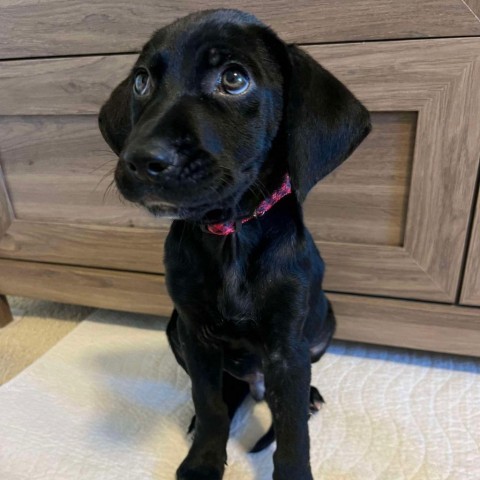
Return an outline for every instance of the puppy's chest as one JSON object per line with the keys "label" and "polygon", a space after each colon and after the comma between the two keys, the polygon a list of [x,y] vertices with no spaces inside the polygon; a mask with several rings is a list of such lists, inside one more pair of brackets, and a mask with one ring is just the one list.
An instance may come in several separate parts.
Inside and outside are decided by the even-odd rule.
{"label": "puppy's chest", "polygon": [[222,268],[208,279],[209,288],[203,290],[202,296],[197,296],[198,312],[204,311],[205,315],[199,314],[198,319],[198,325],[204,336],[213,339],[229,340],[233,338],[244,338],[255,336],[258,306],[255,291],[255,280],[247,275],[245,268],[237,265],[228,266],[222,265]]}
{"label": "puppy's chest", "polygon": [[245,268],[241,268],[237,266],[232,266],[224,268],[220,279],[216,297],[216,308],[223,321],[233,325],[240,327],[251,322],[255,323],[256,318],[255,291],[255,283],[254,279],[248,277]]}
{"label": "puppy's chest", "polygon": [[[176,306],[182,311],[207,335],[225,340],[240,337],[255,337],[261,309],[260,291],[263,277],[261,270],[262,263],[258,261],[259,255],[250,255],[247,248],[237,249],[237,255],[233,254],[229,244],[219,245],[199,244],[193,240],[189,242],[184,242],[181,251],[177,248],[167,252],[166,263],[169,292]],[[219,240],[214,238],[206,240]]]}

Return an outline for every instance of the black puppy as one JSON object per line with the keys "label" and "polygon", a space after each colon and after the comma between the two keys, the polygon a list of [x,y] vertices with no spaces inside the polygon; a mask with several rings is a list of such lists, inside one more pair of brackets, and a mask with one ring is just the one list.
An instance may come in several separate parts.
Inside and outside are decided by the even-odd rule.
{"label": "black puppy", "polygon": [[[323,264],[311,236],[303,224],[301,204],[312,187],[347,158],[370,131],[369,113],[348,89],[299,48],[286,44],[253,16],[235,10],[214,10],[193,14],[157,31],[145,46],[129,76],[114,91],[100,112],[99,123],[104,137],[119,158],[115,179],[120,192],[129,200],[145,206],[152,214],[174,216],[165,251],[166,282],[176,308],[168,326],[168,338],[177,360],[190,376],[196,417],[193,445],[177,472],[178,480],[222,479],[231,416],[250,390],[256,399],[265,398],[271,410],[277,447],[274,457],[274,480],[310,480],[308,421],[309,412],[322,397],[310,386],[311,366],[325,351],[335,330],[334,314],[322,290]],[[268,435],[255,449],[268,443]]]}

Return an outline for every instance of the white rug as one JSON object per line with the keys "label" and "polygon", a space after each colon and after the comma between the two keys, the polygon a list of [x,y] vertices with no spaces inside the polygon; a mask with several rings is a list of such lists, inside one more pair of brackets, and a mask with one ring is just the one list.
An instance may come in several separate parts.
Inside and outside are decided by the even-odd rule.
{"label": "white rug", "polygon": [[[0,388],[0,480],[174,480],[174,471],[187,452],[189,441],[185,433],[193,412],[188,379],[177,365],[169,349],[164,331],[165,321],[151,317],[98,310],[26,370]],[[480,360],[353,345],[337,342],[314,368],[314,382],[328,403],[311,421],[312,465],[315,480],[480,480]],[[232,426],[225,480],[271,480],[273,447],[254,456],[245,452],[269,425],[269,414],[264,406],[247,401],[238,413]]]}

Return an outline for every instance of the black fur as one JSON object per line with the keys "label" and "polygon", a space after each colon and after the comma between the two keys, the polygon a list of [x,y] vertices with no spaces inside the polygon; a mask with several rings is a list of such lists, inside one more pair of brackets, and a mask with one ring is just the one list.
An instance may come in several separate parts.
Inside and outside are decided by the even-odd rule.
{"label": "black fur", "polygon": [[[301,204],[311,187],[346,159],[370,131],[369,113],[342,84],[299,48],[286,44],[251,15],[233,10],[214,10],[192,14],[156,32],[143,49],[130,75],[116,88],[100,112],[99,123],[105,139],[119,156],[115,177],[118,188],[128,200],[143,205],[154,214],[175,217],[165,247],[166,282],[175,307],[168,329],[168,338],[177,360],[190,376],[196,415],[194,441],[189,453],[177,472],[178,480],[222,479],[231,416],[249,390],[259,400],[264,394],[273,415],[273,427],[265,443],[277,438],[274,466],[274,480],[311,480],[307,418],[319,406],[321,395],[310,387],[311,362],[319,360],[329,343],[335,328],[334,314],[322,289],[324,264],[303,221]],[[234,235],[218,236],[205,231],[206,224],[239,219],[250,214],[262,199],[278,187],[286,171],[290,174],[295,195],[284,196],[267,214],[244,224]],[[247,73],[251,87],[241,95],[230,95],[221,90],[218,80],[228,65]],[[149,71],[151,89],[143,97],[133,93],[134,78],[137,71]]]}

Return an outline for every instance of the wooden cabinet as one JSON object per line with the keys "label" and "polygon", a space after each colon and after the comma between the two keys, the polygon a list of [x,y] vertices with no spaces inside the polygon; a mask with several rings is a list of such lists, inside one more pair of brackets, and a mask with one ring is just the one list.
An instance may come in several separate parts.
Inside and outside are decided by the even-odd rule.
{"label": "wooden cabinet", "polygon": [[[480,355],[480,212],[470,230],[480,155],[480,123],[477,118],[480,101],[480,37],[393,41],[379,41],[391,32],[391,38],[437,35],[441,27],[444,35],[480,35],[479,23],[463,3],[440,0],[418,7],[418,2],[374,2],[379,13],[374,19],[366,9],[373,2],[364,0],[358,14],[364,23],[341,23],[351,2],[303,2],[294,16],[287,15],[287,3],[279,0],[250,6],[247,2],[234,2],[257,13],[289,39],[309,43],[328,40],[377,38],[376,42],[311,45],[303,47],[351,88],[372,112],[373,131],[353,156],[312,191],[305,205],[307,222],[327,263],[326,289],[331,292],[339,318],[339,338]],[[100,106],[134,62],[135,54],[102,55],[97,53],[129,51],[145,40],[145,27],[153,31],[152,2],[145,2],[141,19],[122,37],[117,32],[129,20],[116,6],[110,5],[115,22],[102,23],[100,6],[91,17],[85,14],[87,2],[57,3],[47,25],[37,21],[28,32],[26,26],[33,15],[23,3],[2,1],[10,12],[21,12],[11,42],[1,46],[0,75],[0,293],[17,294],[126,310],[167,314],[171,307],[163,282],[163,242],[170,223],[152,218],[136,207],[122,202],[111,183],[115,158],[99,135],[96,116]],[[184,1],[176,9],[166,1],[164,24],[190,8]],[[60,20],[68,12],[84,20],[67,31]],[[336,19],[328,25],[319,19],[319,3]],[[432,4],[442,5],[444,17],[430,17]],[[297,14],[306,20],[305,29],[297,28]],[[67,54],[73,57],[11,59]],[[54,41],[52,31],[60,32],[64,42]],[[32,3],[31,8],[44,16],[43,7]],[[78,28],[91,33],[80,37]],[[392,14],[391,21],[386,17],[387,6]]]}

